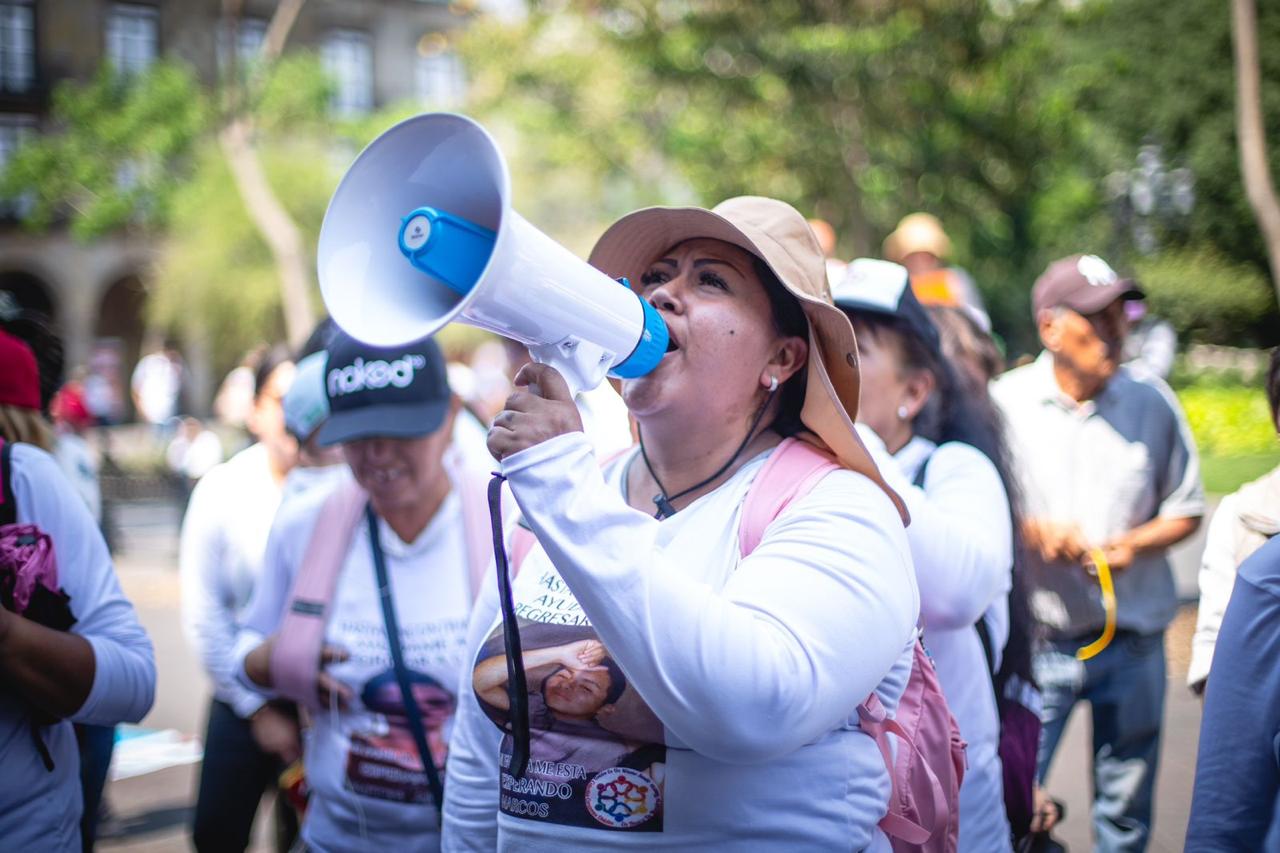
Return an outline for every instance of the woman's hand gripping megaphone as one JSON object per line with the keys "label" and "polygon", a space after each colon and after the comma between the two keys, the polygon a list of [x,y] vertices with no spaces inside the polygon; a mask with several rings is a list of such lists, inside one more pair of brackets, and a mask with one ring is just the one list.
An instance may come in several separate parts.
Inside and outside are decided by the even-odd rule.
{"label": "woman's hand gripping megaphone", "polygon": [[501,412],[495,417],[488,434],[487,445],[493,456],[500,461],[511,455],[563,434],[583,431],[583,424],[570,387],[560,372],[550,365],[534,362],[524,366],[513,380],[518,389],[508,397]]}

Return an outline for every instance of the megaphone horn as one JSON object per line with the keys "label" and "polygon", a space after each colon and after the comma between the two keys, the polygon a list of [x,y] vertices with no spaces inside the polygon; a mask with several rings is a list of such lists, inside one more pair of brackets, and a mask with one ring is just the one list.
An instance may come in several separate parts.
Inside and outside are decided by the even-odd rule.
{"label": "megaphone horn", "polygon": [[667,349],[669,333],[657,312],[627,287],[599,272],[525,220],[510,205],[509,172],[493,138],[475,121],[457,114],[435,113],[416,116],[396,125],[371,142],[355,160],[332,197],[321,228],[318,251],[318,273],[322,297],[335,322],[354,337],[378,346],[393,346],[434,334],[454,319],[527,344],[534,358],[557,367],[575,391],[593,387],[608,373],[622,377],[642,376],[657,366]]}

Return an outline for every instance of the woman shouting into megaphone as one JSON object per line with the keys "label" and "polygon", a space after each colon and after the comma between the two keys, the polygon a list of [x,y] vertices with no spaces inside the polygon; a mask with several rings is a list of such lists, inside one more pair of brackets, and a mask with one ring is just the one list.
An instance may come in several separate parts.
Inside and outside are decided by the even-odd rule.
{"label": "woman shouting into megaphone", "polygon": [[710,209],[656,208],[637,211],[616,222],[598,242],[589,261],[611,276],[627,278],[668,324],[672,347],[655,371],[624,383],[623,396],[639,427],[640,445],[612,460],[595,459],[565,382],[552,367],[528,365],[488,437],[523,515],[507,536],[514,577],[505,632],[495,583],[483,594],[471,623],[473,690],[464,692],[453,734],[446,789],[445,850],[638,848],[744,850],[889,849],[878,824],[886,813],[891,780],[876,742],[859,724],[859,706],[875,700],[893,710],[911,671],[918,601],[899,499],[884,483],[854,430],[859,380],[853,330],[828,293],[822,250],[800,213],[779,201],[744,196]]}

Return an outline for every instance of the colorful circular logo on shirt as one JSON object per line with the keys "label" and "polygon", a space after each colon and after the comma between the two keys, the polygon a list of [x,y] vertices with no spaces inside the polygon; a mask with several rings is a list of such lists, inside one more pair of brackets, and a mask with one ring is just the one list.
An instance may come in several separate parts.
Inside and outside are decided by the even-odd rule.
{"label": "colorful circular logo on shirt", "polygon": [[611,828],[628,828],[637,826],[653,818],[659,808],[661,796],[657,785],[645,774],[629,768],[615,767],[603,770],[591,779],[586,786],[585,797],[588,812],[600,823]]}

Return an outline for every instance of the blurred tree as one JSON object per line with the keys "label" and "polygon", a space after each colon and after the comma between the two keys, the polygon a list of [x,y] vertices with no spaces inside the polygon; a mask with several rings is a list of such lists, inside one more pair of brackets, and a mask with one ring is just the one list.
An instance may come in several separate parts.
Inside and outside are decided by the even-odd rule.
{"label": "blurred tree", "polygon": [[[172,228],[175,204],[206,187],[204,171],[214,170],[239,196],[239,206],[214,205],[224,216],[190,220],[191,230],[173,230],[167,244],[171,252],[186,237],[203,246],[194,251],[206,253],[222,228],[228,228],[227,244],[236,244],[238,220],[247,215],[274,268],[273,310],[283,310],[285,332],[292,343],[301,343],[313,326],[311,250],[289,207],[277,192],[262,160],[271,158],[268,149],[321,133],[326,125],[330,86],[318,60],[304,53],[279,60],[280,51],[304,0],[281,0],[269,25],[260,56],[243,69],[232,68],[212,91],[202,87],[190,68],[179,62],[161,61],[140,74],[125,76],[106,66],[89,84],[62,83],[55,92],[52,112],[57,132],[37,136],[17,150],[0,179],[0,196],[19,200],[25,225],[40,230],[65,220],[75,236],[87,240],[118,229],[136,229],[162,235]],[[156,318],[191,335],[204,336],[198,317],[182,310],[183,300],[192,300],[192,277],[165,278],[167,259],[162,256],[153,309]],[[222,274],[233,280],[256,253],[226,255],[205,271],[205,277]],[[305,187],[331,188],[334,179],[325,156],[307,159],[312,179],[298,182]],[[224,22],[234,27],[241,3],[227,0]],[[221,168],[208,154],[213,141],[225,161]],[[249,331],[281,333],[278,322],[265,327],[249,326]],[[269,286],[273,279],[256,276],[257,269],[242,278]],[[166,299],[165,288],[176,288],[182,298]],[[262,321],[268,316],[249,309],[248,316]]]}
{"label": "blurred tree", "polygon": [[1150,309],[1155,315],[1169,320],[1184,338],[1204,342],[1242,344],[1241,330],[1251,329],[1261,317],[1269,316],[1273,309],[1273,295],[1265,274],[1253,263],[1234,261],[1211,249],[1193,247],[1170,249],[1155,255],[1137,258],[1133,270],[1147,294]]}
{"label": "blurred tree", "polygon": [[89,83],[59,85],[53,93],[52,114],[59,131],[32,138],[14,153],[0,179],[0,195],[19,202],[26,226],[42,231],[65,218],[75,236],[86,240],[119,228],[156,229],[167,221],[172,193],[177,186],[175,170],[180,172],[196,142],[208,131],[212,118],[211,103],[186,65],[160,61],[144,73],[127,79],[106,65]]}
{"label": "blurred tree", "polygon": [[[508,131],[517,184],[537,186],[516,199],[550,230],[572,222],[571,243],[584,250],[603,222],[637,203],[713,202],[743,192],[775,195],[835,224],[845,254],[874,254],[899,217],[919,208],[940,215],[955,244],[954,262],[971,269],[1013,351],[1036,346],[1028,310],[1030,284],[1051,259],[1082,250],[1100,252],[1129,267],[1141,260],[1127,243],[1121,247],[1108,205],[1107,175],[1131,166],[1140,145],[1152,138],[1161,142],[1171,165],[1193,168],[1198,204],[1179,232],[1159,235],[1168,252],[1190,250],[1204,264],[1219,263],[1212,280],[1228,283],[1243,264],[1266,264],[1243,194],[1234,149],[1229,21],[1223,8],[1193,0],[908,0],[904,2],[789,0],[760,4],[666,0],[544,0],[519,24],[475,26],[462,42],[480,116]],[[1280,50],[1262,50],[1264,101],[1280,100]],[[1280,46],[1280,14],[1263,12],[1262,44]],[[1223,315],[1256,330],[1265,326],[1268,309],[1245,319],[1234,308]],[[1188,270],[1183,252],[1162,268]],[[1251,292],[1232,304],[1258,305]]]}
{"label": "blurred tree", "polygon": [[[235,108],[219,133],[219,142],[246,210],[270,249],[279,275],[287,338],[292,346],[299,346],[306,340],[315,322],[310,296],[311,269],[301,231],[274,191],[264,171],[254,143],[256,121],[252,111]],[[276,62],[305,0],[280,0],[266,31],[259,55],[250,74],[245,77],[250,88],[245,94],[253,96],[252,86],[261,82],[265,71]],[[226,0],[231,21],[237,24],[242,0]],[[233,95],[240,94],[234,85],[230,90]]]}
{"label": "blurred tree", "polygon": [[1258,221],[1267,249],[1274,287],[1280,296],[1280,207],[1267,158],[1262,102],[1257,13],[1254,0],[1233,0],[1233,41],[1235,49],[1235,69],[1237,85],[1237,106],[1240,159],[1247,197]]}
{"label": "blurred tree", "polygon": [[[1242,172],[1235,109],[1236,103],[1230,4],[1205,3],[1200,0],[1095,0],[1081,4],[1061,49],[1071,73],[1062,75],[1063,94],[1089,129],[1092,167],[1099,177],[1131,166],[1140,146],[1152,142],[1160,145],[1170,165],[1189,167],[1195,176],[1195,207],[1183,227],[1158,233],[1162,253],[1170,255],[1167,264],[1139,257],[1125,241],[1114,242],[1117,264],[1145,269],[1153,266],[1202,272],[1222,290],[1206,292],[1197,305],[1212,316],[1220,303],[1232,326],[1207,317],[1220,336],[1215,342],[1237,344],[1280,342],[1275,302],[1258,302],[1253,286],[1269,268],[1267,250],[1250,205]],[[1280,137],[1280,5],[1264,2],[1257,10],[1260,124],[1265,137]],[[1280,166],[1280,157],[1273,148],[1265,165],[1274,173]],[[1241,303],[1262,307],[1249,318],[1237,312]],[[1184,327],[1198,336],[1208,335],[1203,321]],[[1181,285],[1188,293],[1200,283],[1191,279]],[[1189,255],[1200,259],[1194,266],[1184,263]],[[1236,280],[1244,290],[1233,294]]]}
{"label": "blurred tree", "polygon": [[540,162],[539,179],[558,173],[590,174],[598,191],[586,203],[599,217],[638,202],[693,199],[708,204],[742,192],[775,196],[834,223],[845,254],[872,255],[900,216],[916,208],[941,216],[957,245],[956,261],[972,268],[1001,325],[1016,334],[1024,329],[1027,285],[1044,262],[1045,233],[1066,219],[1077,223],[1100,204],[1080,154],[1084,132],[1048,68],[1056,54],[1063,14],[1058,3],[1019,2],[998,13],[987,0],[914,0],[900,4],[779,1],[767,4],[682,3],[665,0],[539,4],[519,26],[473,28],[463,44],[480,111],[514,128],[524,145],[520,155]]}

